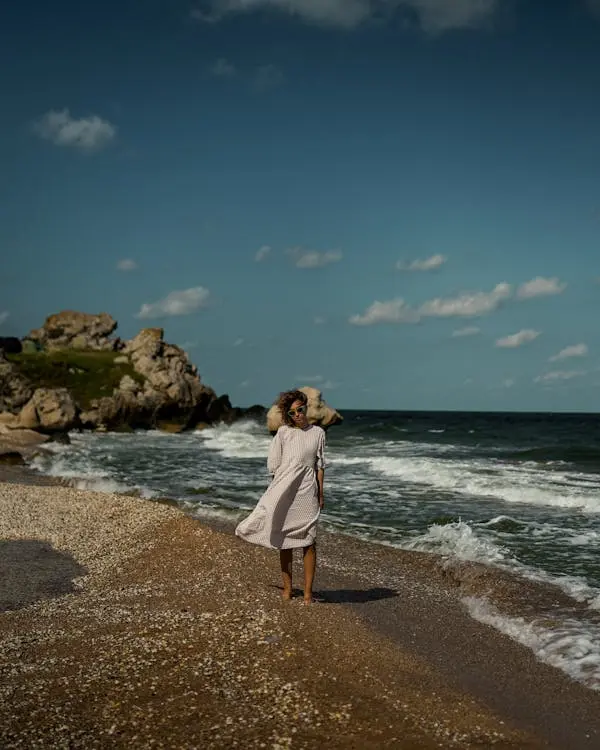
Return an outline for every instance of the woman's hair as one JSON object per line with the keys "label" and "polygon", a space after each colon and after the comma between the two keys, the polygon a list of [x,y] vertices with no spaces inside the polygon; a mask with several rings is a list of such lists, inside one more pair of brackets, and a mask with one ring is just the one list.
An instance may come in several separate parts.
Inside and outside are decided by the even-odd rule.
{"label": "woman's hair", "polygon": [[280,411],[282,417],[283,423],[289,426],[295,426],[292,418],[287,414],[294,402],[299,401],[304,405],[307,405],[308,401],[306,394],[298,390],[293,390],[281,393],[277,401],[277,405]]}

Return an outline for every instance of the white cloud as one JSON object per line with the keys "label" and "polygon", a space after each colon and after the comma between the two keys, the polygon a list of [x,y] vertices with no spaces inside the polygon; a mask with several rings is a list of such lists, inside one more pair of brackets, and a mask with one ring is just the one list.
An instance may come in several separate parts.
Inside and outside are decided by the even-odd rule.
{"label": "white cloud", "polygon": [[551,278],[537,277],[523,284],[517,289],[517,299],[529,299],[541,296],[555,295],[563,292],[567,285],[555,277]]}
{"label": "white cloud", "polygon": [[126,271],[124,272],[136,270],[138,266],[135,260],[131,259],[120,259],[117,264],[117,269],[121,271]]}
{"label": "white cloud", "polygon": [[381,17],[390,17],[396,10],[404,15],[414,16],[423,30],[428,33],[437,34],[454,29],[476,27],[484,24],[493,17],[499,5],[499,0],[204,0],[199,8],[192,11],[192,17],[202,22],[217,22],[229,14],[273,10],[295,16],[308,23],[345,29],[355,28],[372,18]]}
{"label": "white cloud", "polygon": [[3,325],[7,320],[10,316],[10,313],[7,311],[4,311],[0,312],[0,325]]}
{"label": "white cloud", "polygon": [[550,383],[569,380],[577,377],[581,377],[587,374],[587,371],[575,370],[571,370],[569,371],[552,371],[539,376],[534,379],[534,382],[541,383]]}
{"label": "white cloud", "polygon": [[263,246],[259,248],[255,255],[255,262],[260,262],[264,261],[271,252],[271,247],[267,245],[263,245]]}
{"label": "white cloud", "polygon": [[322,0],[205,0],[202,7],[192,12],[192,17],[199,21],[210,22],[217,22],[227,15],[237,13],[276,10],[297,17],[306,22],[320,25],[347,28],[354,28],[371,16],[375,7],[381,0]]}
{"label": "white cloud", "polygon": [[516,384],[516,380],[513,378],[506,378],[502,383],[502,387],[505,388],[511,388]]}
{"label": "white cloud", "polygon": [[428,271],[438,269],[447,261],[446,257],[440,254],[435,254],[428,258],[414,260],[410,262],[400,261],[397,262],[396,266],[398,270],[407,271]]}
{"label": "white cloud", "polygon": [[165,298],[153,303],[144,303],[135,317],[142,319],[151,319],[164,317],[183,316],[193,313],[202,308],[207,306],[211,292],[200,286],[185,290],[175,291],[168,294]]}
{"label": "white cloud", "polygon": [[333,250],[322,252],[311,250],[307,250],[297,247],[291,248],[286,251],[293,259],[296,267],[304,269],[325,267],[324,266],[341,261],[343,256],[342,252],[338,250]]}
{"label": "white cloud", "polygon": [[116,137],[117,127],[96,115],[91,115],[85,118],[76,119],[72,118],[68,109],[59,111],[52,110],[48,112],[33,125],[34,132],[44,139],[50,141],[56,145],[70,147],[89,152],[97,150],[107,145]]}
{"label": "white cloud", "polygon": [[364,326],[380,323],[402,323],[417,322],[419,318],[417,313],[401,298],[397,298],[392,300],[383,302],[378,301],[373,302],[367,309],[363,315],[354,315],[350,317],[349,322],[354,325],[360,325]]}
{"label": "white cloud", "polygon": [[233,346],[236,347],[243,345],[245,340],[242,338],[238,338],[233,342]]}
{"label": "white cloud", "polygon": [[265,92],[281,86],[285,80],[285,76],[282,70],[278,67],[271,64],[257,67],[252,80],[252,88],[258,92]]}
{"label": "white cloud", "polygon": [[525,344],[533,341],[539,337],[540,333],[541,332],[530,329],[524,329],[516,333],[496,340],[496,347],[505,348],[517,348]]}
{"label": "white cloud", "polygon": [[251,381],[247,380],[240,382],[240,387],[242,388],[246,388],[250,386],[251,385]]}
{"label": "white cloud", "polygon": [[235,65],[230,61],[225,58],[219,58],[209,68],[210,73],[216,77],[226,78],[234,77],[237,72]]}
{"label": "white cloud", "polygon": [[355,315],[350,318],[351,323],[357,325],[370,325],[378,323],[415,323],[426,317],[477,317],[495,310],[502,302],[510,297],[512,293],[510,285],[502,282],[489,292],[465,292],[454,298],[437,298],[426,302],[417,308],[413,308],[400,298],[384,302],[376,301],[368,308],[364,315]]}
{"label": "white cloud", "polygon": [[411,8],[417,16],[421,27],[425,31],[432,34],[438,34],[456,29],[467,28],[472,28],[484,25],[492,19],[499,5],[499,0],[397,0],[398,5]]}
{"label": "white cloud", "polygon": [[297,376],[296,379],[297,382],[308,383],[321,383],[325,380],[322,375],[314,375],[310,376]]}
{"label": "white cloud", "polygon": [[[515,297],[513,287],[505,282],[497,284],[491,291],[464,292],[454,297],[433,299],[422,303],[419,307],[412,308],[399,298],[388,301],[375,301],[363,315],[354,315],[349,321],[354,324],[363,325],[386,322],[394,322],[398,323],[417,322],[423,318],[480,317],[497,309],[505,302]],[[556,278],[546,278],[538,277],[521,285],[517,291],[517,298],[521,300],[541,296],[561,293],[567,286]],[[465,332],[454,331],[453,336],[472,335],[477,331],[470,327],[462,330]]]}
{"label": "white cloud", "polygon": [[473,326],[468,326],[463,328],[455,330],[451,333],[453,338],[460,337],[466,337],[476,335],[480,333],[480,328]]}
{"label": "white cloud", "polygon": [[553,362],[560,361],[566,359],[576,357],[585,357],[589,352],[587,345],[584,343],[570,346],[563,349],[557,354],[551,357],[548,361]]}
{"label": "white cloud", "polygon": [[511,286],[506,283],[501,283],[489,292],[465,292],[454,298],[437,298],[424,303],[419,309],[420,315],[424,317],[476,317],[490,312],[498,308],[500,304],[511,296],[512,292]]}
{"label": "white cloud", "polygon": [[326,319],[323,317],[319,316],[315,316],[313,320],[313,323],[316,325],[322,325],[326,323]]}

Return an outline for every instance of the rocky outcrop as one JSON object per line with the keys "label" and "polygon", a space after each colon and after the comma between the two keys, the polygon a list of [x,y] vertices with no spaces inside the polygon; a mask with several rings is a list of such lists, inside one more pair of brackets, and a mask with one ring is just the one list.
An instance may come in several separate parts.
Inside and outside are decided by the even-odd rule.
{"label": "rocky outcrop", "polygon": [[22,463],[14,454],[20,455],[24,461],[33,456],[38,450],[40,445],[49,440],[48,436],[39,433],[34,431],[21,429],[14,429],[16,417],[13,414],[12,419],[14,424],[10,425],[6,423],[10,419],[0,420],[0,461],[2,461],[2,456],[6,456],[6,461],[10,463]]}
{"label": "rocky outcrop", "polygon": [[[338,412],[327,404],[322,398],[321,390],[306,386],[298,389],[308,396],[308,410],[307,414],[308,420],[311,424],[316,424],[325,428],[341,423],[344,419]],[[272,434],[276,433],[279,428],[283,423],[282,415],[276,403],[269,410],[267,414],[267,428]]]}
{"label": "rocky outcrop", "polygon": [[120,339],[109,338],[117,327],[117,323],[108,313],[91,314],[74,311],[63,311],[49,316],[42,327],[31,331],[26,338],[37,343],[40,347],[47,350],[72,348],[82,350],[110,351],[120,348],[121,344]]}
{"label": "rocky outcrop", "polygon": [[[275,432],[282,422],[276,406],[269,411],[258,405],[247,409],[233,408],[227,395],[217,396],[214,390],[203,383],[196,367],[182,348],[165,342],[162,328],[145,328],[127,343],[111,337],[118,324],[109,314],[94,315],[72,311],[64,311],[48,317],[42,327],[32,331],[23,341],[23,351],[5,356],[0,349],[0,427],[4,430],[21,430],[25,428],[52,436],[74,428],[106,430],[124,430],[158,428],[174,432],[221,422],[229,423],[242,418],[266,421],[271,432]],[[313,388],[303,388],[309,398],[309,421],[325,427],[341,422],[341,415],[324,402],[319,391]]]}
{"label": "rocky outcrop", "polygon": [[18,428],[36,430],[47,433],[67,431],[78,425],[78,410],[72,395],[64,388],[51,389],[47,388],[37,388],[31,398],[25,405],[18,416]]}
{"label": "rocky outcrop", "polygon": [[7,360],[0,350],[0,412],[5,412],[16,414],[31,397],[33,393],[33,388],[29,380],[20,373],[17,366]]}
{"label": "rocky outcrop", "polygon": [[118,359],[125,357],[140,378],[138,382],[128,375],[123,377],[113,394],[93,401],[90,408],[79,415],[83,426],[110,429],[118,429],[126,426],[133,428],[161,427],[170,431],[179,431],[206,422],[210,423],[231,419],[235,413],[227,396],[218,397],[214,391],[202,383],[196,367],[190,363],[187,353],[179,347],[165,342],[162,328],[149,328],[143,330],[124,346]]}

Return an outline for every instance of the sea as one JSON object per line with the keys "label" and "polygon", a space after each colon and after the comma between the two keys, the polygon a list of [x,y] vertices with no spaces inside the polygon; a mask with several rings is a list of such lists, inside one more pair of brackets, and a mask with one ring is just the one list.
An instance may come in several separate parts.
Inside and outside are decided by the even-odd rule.
{"label": "sea", "polygon": [[[592,690],[600,690],[600,414],[559,414],[345,411],[343,424],[331,428],[327,434],[326,506],[321,525],[331,533],[350,535],[372,543],[437,555],[446,560],[470,561],[508,571],[524,581],[548,583],[565,593],[574,606],[559,606],[551,619],[502,613],[484,598],[464,598],[468,612],[533,650],[539,659],[560,669]],[[238,521],[254,507],[269,482],[265,461],[271,438],[263,423],[242,421],[177,435],[153,431],[132,433],[71,433],[71,445],[51,444],[51,451],[33,459],[33,468],[40,473],[68,479],[77,487],[109,492],[136,492],[149,500],[167,497],[198,518]]]}

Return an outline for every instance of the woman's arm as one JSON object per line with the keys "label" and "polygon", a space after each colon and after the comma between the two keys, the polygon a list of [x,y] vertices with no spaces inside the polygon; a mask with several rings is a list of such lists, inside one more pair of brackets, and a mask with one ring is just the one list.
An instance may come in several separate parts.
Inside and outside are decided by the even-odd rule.
{"label": "woman's arm", "polygon": [[272,475],[274,475],[281,464],[282,456],[282,452],[281,427],[274,437],[270,445],[267,461],[267,466],[268,472]]}
{"label": "woman's arm", "polygon": [[319,504],[321,510],[324,506],[324,487],[325,453],[325,432],[323,431],[320,437],[317,451],[316,464],[319,499]]}
{"label": "woman's arm", "polygon": [[322,468],[317,470],[317,480],[319,491],[319,506],[322,511],[324,504],[324,469]]}

